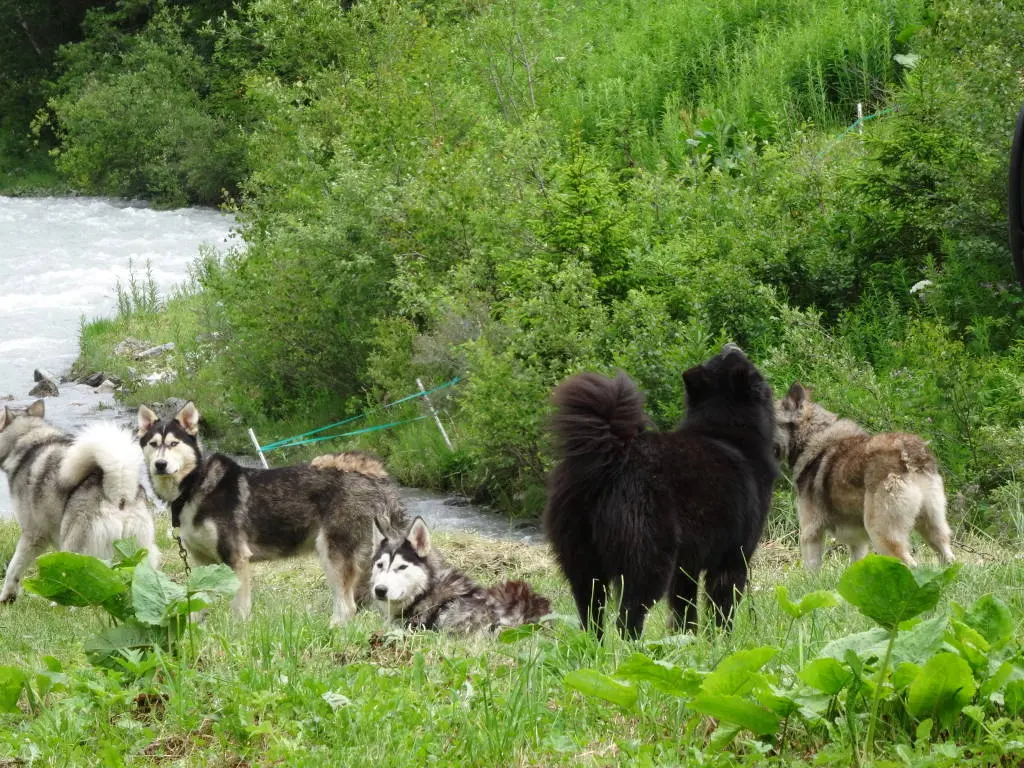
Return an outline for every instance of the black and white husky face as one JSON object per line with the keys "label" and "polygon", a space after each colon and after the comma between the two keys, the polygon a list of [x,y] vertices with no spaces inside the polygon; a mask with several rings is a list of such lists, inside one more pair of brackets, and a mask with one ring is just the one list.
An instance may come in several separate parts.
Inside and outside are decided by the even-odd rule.
{"label": "black and white husky face", "polygon": [[373,596],[380,607],[396,617],[431,588],[432,570],[427,560],[431,547],[429,532],[422,518],[417,516],[405,537],[389,538],[382,533],[375,521],[373,525],[374,542],[376,547],[371,570],[370,585]]}
{"label": "black and white husky face", "polygon": [[197,437],[199,420],[199,413],[194,404],[190,401],[170,421],[162,422],[152,410],[145,406],[140,406],[138,414],[138,435],[154,490],[164,501],[172,501],[177,498],[179,485],[184,478],[197,468],[200,456]]}

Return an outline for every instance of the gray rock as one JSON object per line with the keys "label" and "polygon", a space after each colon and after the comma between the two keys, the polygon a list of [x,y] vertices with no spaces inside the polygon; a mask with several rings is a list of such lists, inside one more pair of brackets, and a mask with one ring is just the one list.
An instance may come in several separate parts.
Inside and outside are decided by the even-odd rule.
{"label": "gray rock", "polygon": [[94,389],[98,393],[112,393],[117,389],[117,385],[113,383],[110,379],[106,379],[99,385]]}
{"label": "gray rock", "polygon": [[84,384],[91,387],[98,387],[106,378],[103,372],[95,372],[79,379],[77,383]]}
{"label": "gray rock", "polygon": [[35,369],[33,375],[34,381],[39,382],[45,379],[56,383],[58,380],[55,375],[44,369]]}
{"label": "gray rock", "polygon": [[135,359],[142,359],[156,357],[175,349],[175,345],[174,342],[169,342],[164,344],[148,348],[134,355]]}
{"label": "gray rock", "polygon": [[59,397],[59,390],[55,382],[45,378],[38,381],[36,385],[29,391],[29,396],[34,397]]}
{"label": "gray rock", "polygon": [[114,355],[121,357],[133,357],[141,351],[145,350],[153,346],[150,342],[144,341],[132,337],[128,337],[116,345],[113,350]]}

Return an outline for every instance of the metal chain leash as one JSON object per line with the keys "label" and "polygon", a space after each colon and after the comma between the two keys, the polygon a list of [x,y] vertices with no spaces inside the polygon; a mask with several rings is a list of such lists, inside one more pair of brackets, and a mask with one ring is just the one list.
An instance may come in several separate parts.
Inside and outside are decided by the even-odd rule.
{"label": "metal chain leash", "polygon": [[183,544],[181,536],[176,537],[178,545],[179,555],[184,565],[184,571],[186,580],[190,577],[191,571],[187,557],[187,552]]}

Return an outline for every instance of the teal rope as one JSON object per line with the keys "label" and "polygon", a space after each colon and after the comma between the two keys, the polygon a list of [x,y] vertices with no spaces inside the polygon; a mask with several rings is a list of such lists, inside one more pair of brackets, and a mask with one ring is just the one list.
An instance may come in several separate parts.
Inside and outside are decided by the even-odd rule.
{"label": "teal rope", "polygon": [[[350,423],[366,416],[375,410],[385,410],[413,399],[423,397],[456,384],[461,380],[459,376],[454,378],[436,387],[425,392],[416,392],[374,409],[370,409],[361,413],[343,420],[290,437],[275,441],[261,447],[260,451],[267,452],[283,447],[306,444],[317,440],[297,442],[306,437],[326,431],[345,424]],[[345,435],[335,435],[325,439],[331,439]],[[407,422],[395,422],[398,424]],[[358,434],[358,432],[347,434]]]}
{"label": "teal rope", "polygon": [[841,139],[846,135],[854,130],[860,125],[872,119],[874,119],[889,113],[895,112],[896,108],[890,107],[857,119],[843,131],[833,139],[829,143],[817,156],[822,157]]}
{"label": "teal rope", "polygon": [[[428,415],[421,415],[409,419],[360,429],[340,434],[323,436],[294,442],[279,446],[277,448],[294,447],[329,440],[357,435],[377,431],[428,418]],[[268,449],[262,448],[265,453],[278,448]]]}

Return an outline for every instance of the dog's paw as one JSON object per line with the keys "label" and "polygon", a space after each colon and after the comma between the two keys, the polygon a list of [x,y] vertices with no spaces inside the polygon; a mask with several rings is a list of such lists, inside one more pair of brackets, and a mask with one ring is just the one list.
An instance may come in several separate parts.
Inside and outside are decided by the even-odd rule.
{"label": "dog's paw", "polygon": [[0,604],[11,604],[15,602],[17,597],[17,593],[12,592],[6,594],[0,595]]}

